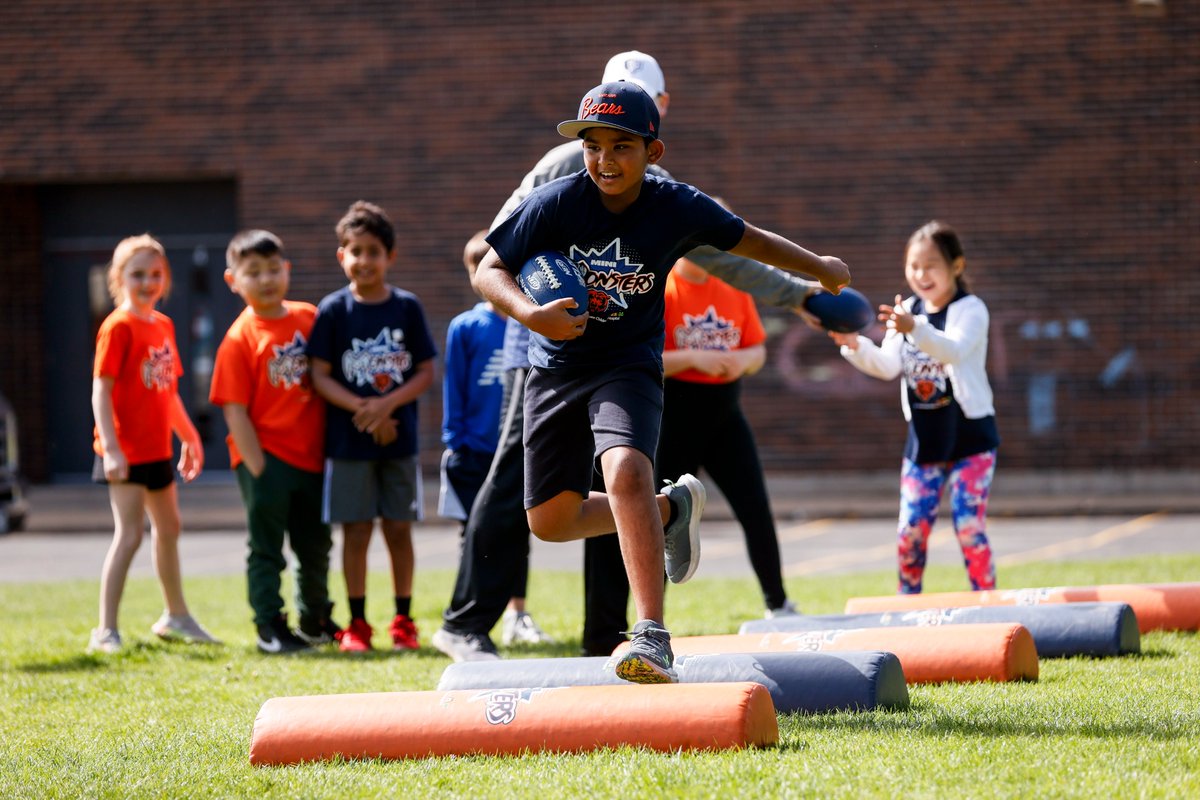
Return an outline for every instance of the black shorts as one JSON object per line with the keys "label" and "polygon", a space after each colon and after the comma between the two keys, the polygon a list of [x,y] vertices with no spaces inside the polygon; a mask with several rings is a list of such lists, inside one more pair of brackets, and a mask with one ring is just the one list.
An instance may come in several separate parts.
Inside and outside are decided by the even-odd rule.
{"label": "black shorts", "polygon": [[564,491],[573,491],[586,496],[591,489],[595,459],[612,447],[627,446],[639,450],[653,462],[659,436],[663,403],[663,379],[661,367],[655,361],[617,366],[594,372],[557,372],[531,368],[526,380],[524,415],[525,480],[524,503],[527,509],[544,503]]}
{"label": "black shorts", "polygon": [[[124,483],[143,485],[149,491],[158,491],[166,488],[174,482],[174,473],[170,459],[130,465],[128,477]],[[92,477],[93,482],[103,484],[109,483],[105,477],[102,457],[96,455],[94,462]]]}

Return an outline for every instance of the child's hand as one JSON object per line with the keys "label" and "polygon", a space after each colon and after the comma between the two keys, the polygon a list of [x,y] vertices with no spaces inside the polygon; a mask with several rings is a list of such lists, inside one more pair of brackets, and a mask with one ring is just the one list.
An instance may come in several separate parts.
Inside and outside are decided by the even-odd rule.
{"label": "child's hand", "polygon": [[847,347],[854,352],[858,349],[858,333],[842,333],[834,331],[829,331],[828,335],[837,345]]}
{"label": "child's hand", "polygon": [[113,483],[127,481],[129,468],[128,462],[122,451],[118,448],[110,451],[106,451],[103,457],[103,466],[105,478],[108,482]]}
{"label": "child's hand", "polygon": [[915,325],[915,319],[902,305],[903,296],[896,294],[893,305],[889,306],[885,304],[879,306],[878,320],[886,324],[887,328],[905,334],[910,333]]}
{"label": "child's hand", "polygon": [[398,421],[390,417],[381,424],[378,425],[372,433],[372,437],[375,444],[381,447],[385,447],[398,439]]}
{"label": "child's hand", "polygon": [[711,350],[697,350],[692,353],[693,368],[707,375],[731,380],[740,377],[742,371],[738,360],[735,354],[729,351]]}
{"label": "child's hand", "polygon": [[199,476],[203,469],[204,453],[200,440],[181,442],[181,454],[177,468],[184,482],[189,482]]}
{"label": "child's hand", "polygon": [[552,340],[565,341],[577,338],[583,335],[588,317],[586,312],[578,316],[572,315],[568,310],[578,308],[578,304],[573,298],[563,298],[539,307],[529,315],[525,323],[526,327]]}
{"label": "child's hand", "polygon": [[383,426],[386,420],[390,419],[392,410],[387,400],[381,397],[375,398],[364,398],[359,408],[353,416],[353,423],[360,432],[374,435],[377,429]]}

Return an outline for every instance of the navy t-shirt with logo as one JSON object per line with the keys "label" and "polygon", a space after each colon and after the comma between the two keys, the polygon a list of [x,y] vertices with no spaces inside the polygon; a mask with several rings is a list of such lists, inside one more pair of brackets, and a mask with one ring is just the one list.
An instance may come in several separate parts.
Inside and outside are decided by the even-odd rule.
{"label": "navy t-shirt with logo", "polygon": [[[953,394],[953,388],[944,365],[920,349],[905,335],[901,348],[902,373],[911,413],[904,457],[917,464],[926,464],[950,462],[997,448],[999,441],[994,414],[978,419],[969,419],[963,413]],[[911,311],[914,316],[924,314],[932,326],[941,332],[945,330],[947,310],[956,301],[968,295],[960,289],[952,300],[935,313],[926,313],[921,298],[915,299]]]}
{"label": "navy t-shirt with logo", "polygon": [[[360,397],[378,397],[390,392],[410,378],[417,365],[438,355],[420,301],[411,293],[392,286],[390,298],[380,303],[365,303],[355,300],[348,286],[328,295],[320,302],[306,351],[309,356],[331,363],[331,375],[342,385]],[[361,433],[353,426],[352,413],[328,403],[326,422],[326,456],[330,458],[360,460],[407,457],[417,453],[417,405],[415,401],[399,407],[392,416],[399,421],[397,440],[385,447],[376,446],[370,434]]]}
{"label": "navy t-shirt with logo", "polygon": [[664,294],[666,277],[678,257],[705,243],[725,251],[739,244],[745,229],[745,222],[690,185],[650,175],[645,176],[638,198],[619,215],[603,207],[600,192],[584,170],[540,186],[502,223],[486,239],[514,275],[537,252],[551,250],[563,253],[583,271],[589,290],[589,318],[584,335],[570,341],[556,341],[532,332],[529,350],[530,364],[543,369],[560,370],[654,361],[661,365],[664,336]]}

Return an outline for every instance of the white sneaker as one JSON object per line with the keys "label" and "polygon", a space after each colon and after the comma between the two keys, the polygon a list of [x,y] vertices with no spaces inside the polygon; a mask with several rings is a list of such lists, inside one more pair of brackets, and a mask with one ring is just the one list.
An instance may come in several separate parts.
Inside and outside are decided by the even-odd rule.
{"label": "white sneaker", "polygon": [[121,651],[123,646],[119,633],[113,628],[96,628],[91,631],[89,641],[86,652],[90,654],[94,653],[115,654]]}
{"label": "white sneaker", "polygon": [[774,609],[767,609],[764,614],[764,619],[772,619],[786,617],[799,616],[801,613],[791,600],[785,600],[781,607]]}
{"label": "white sneaker", "polygon": [[485,634],[459,634],[448,631],[444,628],[440,628],[432,635],[431,642],[433,647],[451,658],[456,663],[475,661],[483,661],[500,660],[494,645],[489,637]]}
{"label": "white sneaker", "polygon": [[501,641],[504,646],[510,646],[516,644],[550,644],[556,642],[553,638],[540,629],[529,613],[509,609],[504,612],[502,619],[502,632]]}
{"label": "white sneaker", "polygon": [[213,644],[221,644],[221,642],[211,634],[190,615],[178,616],[173,616],[164,611],[160,618],[152,625],[151,630],[155,635],[167,640],[177,640],[190,643]]}

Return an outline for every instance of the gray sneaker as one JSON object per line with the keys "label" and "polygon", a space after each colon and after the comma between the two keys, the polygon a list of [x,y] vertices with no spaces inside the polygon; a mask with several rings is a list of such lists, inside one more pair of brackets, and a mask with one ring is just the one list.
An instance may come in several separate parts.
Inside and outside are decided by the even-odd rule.
{"label": "gray sneaker", "polygon": [[120,652],[123,646],[119,633],[113,628],[96,628],[91,631],[86,652],[90,654],[98,653],[113,654]]}
{"label": "gray sneaker", "polygon": [[706,491],[702,483],[691,474],[684,474],[676,482],[667,481],[664,491],[673,508],[675,518],[664,530],[664,544],[666,575],[672,583],[682,584],[693,576],[699,564],[700,552],[699,525],[706,500]]}
{"label": "gray sneaker", "polygon": [[205,629],[190,615],[178,616],[173,616],[164,611],[160,618],[151,626],[151,631],[162,639],[183,641],[189,643],[212,644],[221,644],[220,640],[214,637]]}
{"label": "gray sneaker", "polygon": [[678,677],[674,669],[674,658],[670,643],[670,633],[654,620],[642,620],[637,623],[629,633],[632,637],[628,650],[619,658],[614,667],[616,676],[630,682],[642,684],[678,683]]}
{"label": "gray sneaker", "polygon": [[500,660],[494,644],[488,635],[475,633],[459,634],[448,631],[444,627],[438,629],[431,638],[431,643],[433,647],[451,658],[456,663],[475,661],[483,661]]}

